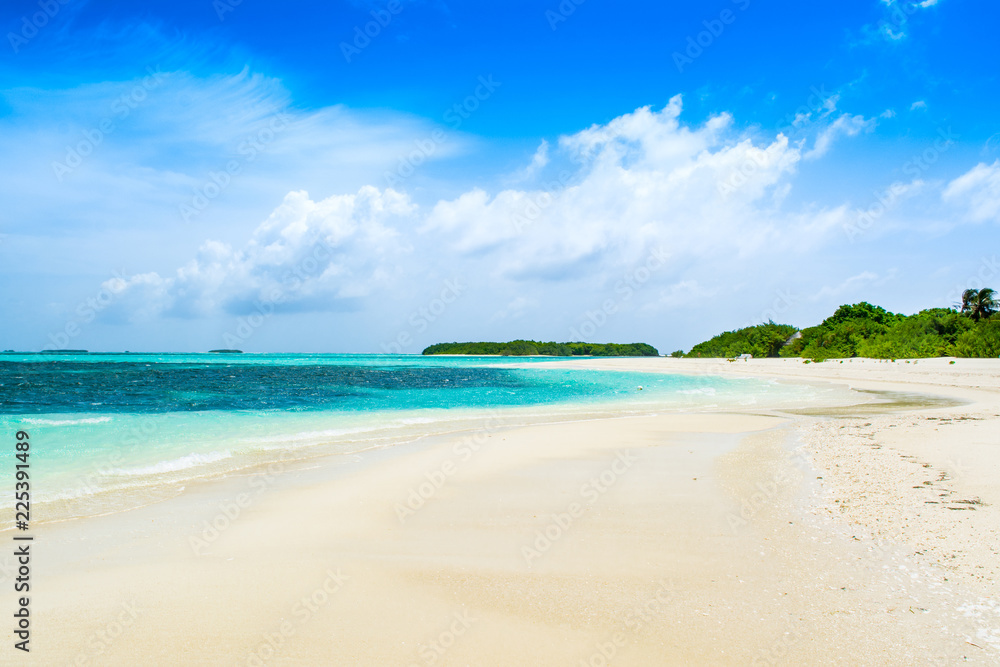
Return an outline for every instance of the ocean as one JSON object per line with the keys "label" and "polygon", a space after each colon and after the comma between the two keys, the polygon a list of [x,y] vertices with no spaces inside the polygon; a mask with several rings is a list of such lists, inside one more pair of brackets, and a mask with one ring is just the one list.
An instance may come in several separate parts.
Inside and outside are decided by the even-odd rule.
{"label": "ocean", "polygon": [[[621,415],[746,408],[755,405],[810,405],[828,399],[832,389],[716,376],[641,373],[560,368],[560,359],[306,354],[126,354],[0,355],[0,431],[9,443],[0,452],[2,469],[14,471],[16,431],[30,434],[33,523],[111,512],[175,495],[194,480],[233,474],[278,460],[286,461],[333,455],[356,455],[368,449],[402,444],[429,435],[496,428],[501,424],[523,424]],[[1,496],[0,507],[14,506],[12,493]]]}

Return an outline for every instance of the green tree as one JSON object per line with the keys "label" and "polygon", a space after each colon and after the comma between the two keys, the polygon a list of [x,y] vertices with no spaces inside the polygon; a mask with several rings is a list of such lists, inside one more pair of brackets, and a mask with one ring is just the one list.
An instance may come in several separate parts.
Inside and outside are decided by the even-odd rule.
{"label": "green tree", "polygon": [[751,354],[755,357],[777,357],[782,347],[797,330],[794,326],[777,324],[770,322],[720,334],[707,341],[695,345],[686,356],[691,357],[733,357],[743,354]]}
{"label": "green tree", "polygon": [[961,312],[967,314],[976,322],[982,319],[987,319],[1000,308],[1000,302],[996,297],[996,291],[990,288],[984,288],[979,290],[971,289],[965,290],[962,295]]}

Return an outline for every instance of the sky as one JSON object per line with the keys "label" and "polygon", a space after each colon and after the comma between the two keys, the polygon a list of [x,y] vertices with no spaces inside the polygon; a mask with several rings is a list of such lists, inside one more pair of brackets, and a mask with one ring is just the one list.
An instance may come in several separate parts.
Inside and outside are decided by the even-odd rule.
{"label": "sky", "polygon": [[842,304],[866,301],[903,313],[953,305],[965,287],[1000,286],[1000,43],[995,38],[1000,4],[978,0],[852,0],[831,4],[754,0],[688,2],[363,0],[337,2],[10,0],[0,10],[0,350],[85,349],[96,351],[201,351],[230,347],[252,352],[418,353],[432,342],[516,339],[650,343],[664,353],[689,347],[722,331],[771,320],[803,327],[816,324]]}

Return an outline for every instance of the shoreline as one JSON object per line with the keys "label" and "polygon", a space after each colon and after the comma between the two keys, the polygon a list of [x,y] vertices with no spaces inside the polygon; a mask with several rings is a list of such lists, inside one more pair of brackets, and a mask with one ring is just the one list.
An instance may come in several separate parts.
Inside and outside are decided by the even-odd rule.
{"label": "shoreline", "polygon": [[[35,651],[68,664],[129,664],[138,655],[155,662],[177,657],[196,664],[295,664],[336,661],[345,664],[597,664],[613,651],[613,664],[745,664],[971,662],[989,665],[1000,653],[1000,611],[987,583],[996,573],[996,544],[997,452],[988,443],[1000,430],[1000,387],[956,374],[929,386],[968,403],[853,418],[729,413],[668,414],[506,427],[423,438],[417,442],[198,484],[180,496],[123,513],[38,527]],[[749,362],[739,373],[903,391],[927,385],[859,369],[846,379],[805,365],[811,376]],[[907,492],[909,477],[936,474],[958,450],[970,471]],[[972,510],[908,511],[928,495],[947,490],[952,500],[981,500]],[[594,360],[588,366],[655,364],[665,359]],[[718,365],[700,364],[688,372],[724,374]],[[120,637],[103,641],[111,627]]]}
{"label": "shoreline", "polygon": [[[351,423],[339,423],[344,414],[318,411],[304,414],[298,422],[274,421],[265,433],[244,439],[227,435],[239,432],[239,423],[230,424],[224,440],[196,439],[189,449],[175,446],[163,454],[164,435],[177,427],[163,422],[165,417],[186,424],[186,429],[215,428],[210,412],[132,415],[111,413],[88,417],[87,413],[31,415],[7,425],[26,429],[39,438],[37,431],[69,424],[109,423],[104,438],[113,442],[138,441],[143,434],[160,437],[148,450],[162,458],[135,459],[133,454],[109,449],[93,452],[80,468],[58,469],[59,478],[36,479],[36,486],[50,493],[33,497],[37,517],[48,523],[108,514],[172,498],[186,487],[248,474],[270,462],[311,461],[394,446],[423,438],[468,432],[487,420],[518,426],[667,413],[742,411],[743,387],[719,387],[718,401],[711,381],[704,397],[699,390],[664,389],[637,394],[631,385],[626,393],[591,401],[568,401],[492,407],[428,408],[372,413],[367,421],[359,422],[353,413]],[[845,391],[839,395],[802,398],[800,405],[834,405],[849,399]],[[274,418],[273,414],[238,415],[251,429]],[[13,520],[0,520],[0,533],[13,529]],[[0,508],[12,509],[13,499],[0,502]],[[770,393],[766,383],[751,389]],[[650,374],[641,374],[636,380],[645,384]],[[174,433],[183,439],[187,433]]]}

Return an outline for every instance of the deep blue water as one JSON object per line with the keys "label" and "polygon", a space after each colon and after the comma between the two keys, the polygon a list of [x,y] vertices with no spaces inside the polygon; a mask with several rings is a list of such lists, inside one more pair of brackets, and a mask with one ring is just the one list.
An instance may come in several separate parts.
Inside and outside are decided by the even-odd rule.
{"label": "deep blue water", "polygon": [[429,357],[368,355],[94,355],[13,357],[5,354],[0,357],[0,414],[127,413],[152,413],[251,410],[385,411],[436,408],[480,408],[606,400],[633,393],[639,383],[654,395],[658,390],[702,385],[716,387],[734,382],[713,378],[623,373],[619,372],[521,368],[525,359]]}

